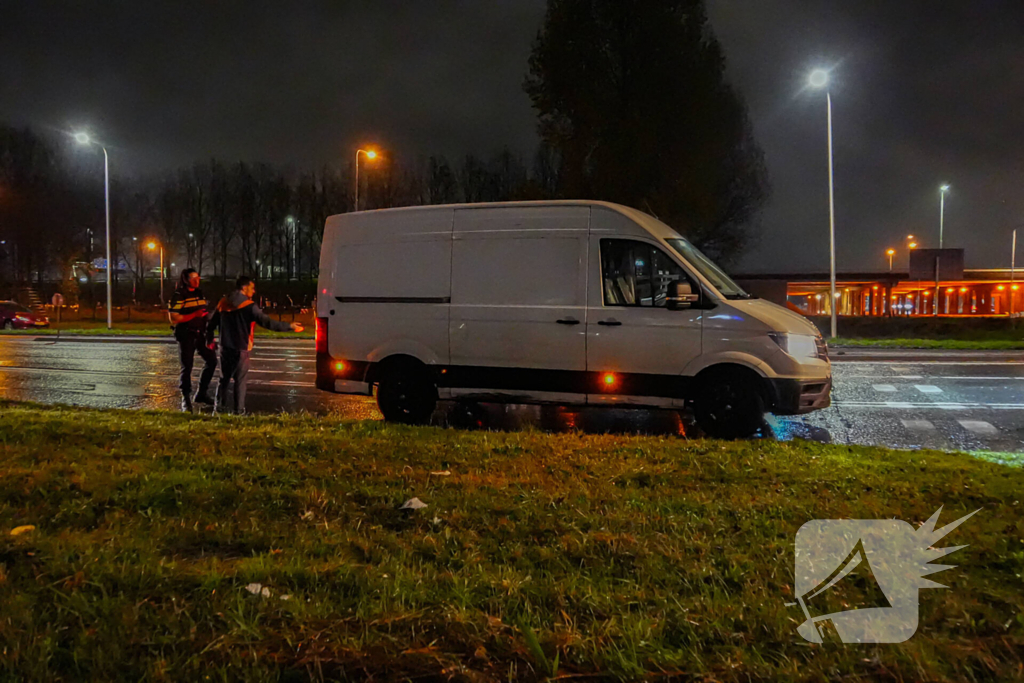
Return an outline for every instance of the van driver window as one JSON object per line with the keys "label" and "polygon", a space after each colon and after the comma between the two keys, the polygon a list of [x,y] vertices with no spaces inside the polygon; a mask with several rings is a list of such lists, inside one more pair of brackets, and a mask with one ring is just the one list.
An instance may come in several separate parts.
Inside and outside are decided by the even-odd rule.
{"label": "van driver window", "polygon": [[687,279],[682,269],[661,250],[646,243],[628,240],[606,239],[601,241],[604,305],[610,306],[666,307],[669,284],[674,281]]}

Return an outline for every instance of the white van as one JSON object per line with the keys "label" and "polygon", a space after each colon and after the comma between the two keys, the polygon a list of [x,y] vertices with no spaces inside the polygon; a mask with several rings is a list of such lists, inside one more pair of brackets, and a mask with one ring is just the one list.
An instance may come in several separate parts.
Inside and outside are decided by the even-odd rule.
{"label": "white van", "polygon": [[816,328],[799,314],[746,294],[717,266],[667,225],[641,212],[614,204],[591,201],[553,201],[416,207],[342,214],[327,219],[323,240],[317,303],[317,387],[334,393],[371,395],[376,385],[378,405],[386,420],[409,423],[428,422],[438,399],[499,402],[682,408],[691,403],[700,426],[709,435],[726,438],[748,437],[762,425],[765,411],[792,416],[830,406],[831,372],[826,346]]}

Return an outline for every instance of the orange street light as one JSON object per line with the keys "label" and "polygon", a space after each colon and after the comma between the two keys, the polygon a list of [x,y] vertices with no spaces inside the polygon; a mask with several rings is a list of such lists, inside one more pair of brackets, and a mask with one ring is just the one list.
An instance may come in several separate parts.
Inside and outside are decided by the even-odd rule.
{"label": "orange street light", "polygon": [[378,156],[378,152],[372,149],[369,150],[357,149],[355,157],[355,190],[354,201],[355,211],[359,211],[359,192],[360,188],[359,179],[359,164],[360,154],[364,155],[368,160],[372,161],[376,160]]}
{"label": "orange street light", "polygon": [[160,299],[161,303],[164,303],[164,252],[163,245],[159,244],[154,241],[147,242],[147,248],[152,251],[159,247],[160,269]]}
{"label": "orange street light", "polygon": [[918,244],[915,242],[911,242],[908,246],[909,249],[913,249],[917,248]]}
{"label": "orange street light", "polygon": [[889,269],[891,273],[893,266],[893,258],[896,253],[895,249],[889,249],[887,250],[886,254],[889,258]]}

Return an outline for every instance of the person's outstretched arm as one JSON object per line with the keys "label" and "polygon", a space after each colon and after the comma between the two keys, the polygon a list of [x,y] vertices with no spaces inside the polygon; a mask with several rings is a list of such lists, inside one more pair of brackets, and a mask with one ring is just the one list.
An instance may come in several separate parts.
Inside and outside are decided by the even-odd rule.
{"label": "person's outstretched arm", "polygon": [[304,329],[302,325],[298,323],[287,323],[280,321],[275,321],[265,314],[257,304],[253,303],[248,309],[256,322],[263,328],[274,331],[291,331],[300,332]]}

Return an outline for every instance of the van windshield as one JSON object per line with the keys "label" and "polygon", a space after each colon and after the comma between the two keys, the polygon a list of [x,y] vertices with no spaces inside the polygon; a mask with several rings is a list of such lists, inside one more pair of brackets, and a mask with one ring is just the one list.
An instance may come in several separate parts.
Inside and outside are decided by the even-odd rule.
{"label": "van windshield", "polygon": [[665,241],[684,259],[713,285],[726,299],[749,299],[754,298],[748,294],[711,260],[685,239],[679,238],[670,238]]}

